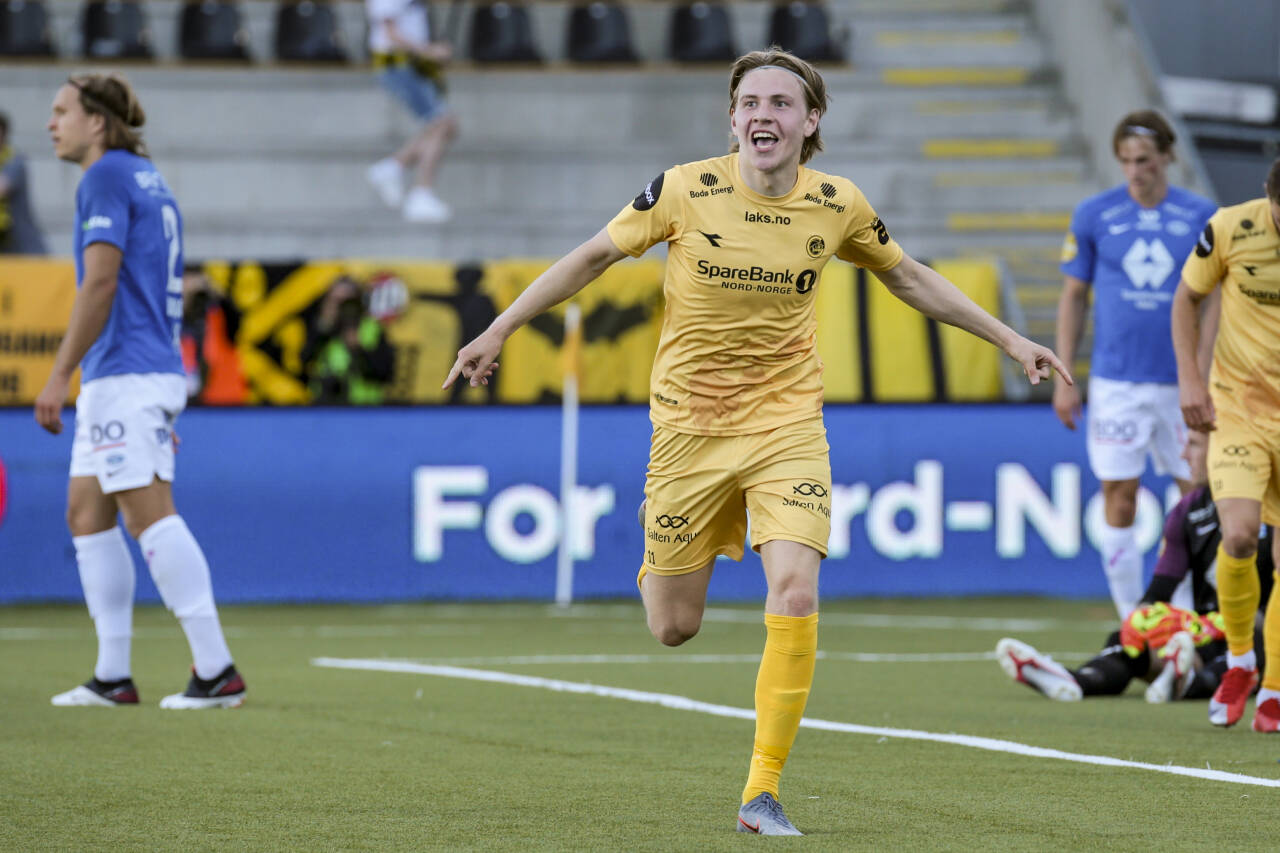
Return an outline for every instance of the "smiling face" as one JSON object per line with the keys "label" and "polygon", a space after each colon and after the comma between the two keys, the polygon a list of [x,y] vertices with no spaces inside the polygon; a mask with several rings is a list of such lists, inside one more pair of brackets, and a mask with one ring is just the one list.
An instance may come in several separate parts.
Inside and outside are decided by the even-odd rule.
{"label": "smiling face", "polygon": [[804,140],[818,129],[819,110],[808,108],[802,83],[795,74],[780,68],[767,67],[754,69],[743,76],[730,112],[732,131],[737,141],[741,158],[749,168],[767,174],[794,172],[798,167]]}
{"label": "smiling face", "polygon": [[102,117],[87,113],[80,102],[79,91],[70,84],[65,84],[58,91],[51,106],[51,114],[47,127],[53,143],[55,155],[61,160],[82,164],[96,146],[100,147],[104,122]]}
{"label": "smiling face", "polygon": [[1127,136],[1116,144],[1116,156],[1122,168],[1130,194],[1134,199],[1148,205],[1161,200],[1167,192],[1167,170],[1172,157],[1168,153],[1160,152],[1154,140],[1144,136]]}

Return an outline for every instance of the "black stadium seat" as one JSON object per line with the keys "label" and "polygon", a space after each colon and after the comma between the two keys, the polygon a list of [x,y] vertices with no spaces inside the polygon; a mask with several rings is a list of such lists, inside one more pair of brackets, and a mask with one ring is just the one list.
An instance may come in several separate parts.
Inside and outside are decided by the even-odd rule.
{"label": "black stadium seat", "polygon": [[142,4],[131,0],[90,0],[83,6],[81,23],[83,38],[83,52],[85,57],[95,59],[149,59],[153,56],[150,33]]}
{"label": "black stadium seat", "polygon": [[522,4],[503,2],[493,2],[477,6],[472,14],[469,47],[470,58],[477,62],[541,62],[542,58],[534,42],[531,21],[526,7]]}
{"label": "black stadium seat", "polygon": [[50,36],[47,11],[41,0],[0,0],[0,55],[11,57],[49,57],[55,54]]}
{"label": "black stadium seat", "polygon": [[682,4],[673,9],[670,27],[671,58],[681,62],[715,62],[732,61],[738,54],[735,50],[728,10],[723,2],[708,2],[699,1]]}
{"label": "black stadium seat", "polygon": [[595,1],[575,6],[569,16],[568,45],[568,55],[572,61],[587,63],[618,62],[634,62],[638,59],[631,45],[630,25],[624,9],[617,2]]}
{"label": "black stadium seat", "polygon": [[282,61],[333,62],[345,62],[347,57],[342,46],[340,34],[332,4],[326,0],[296,0],[296,2],[282,2],[277,11],[275,31],[275,57]]}
{"label": "black stadium seat", "polygon": [[249,59],[247,48],[248,38],[243,27],[239,11],[234,3],[221,0],[189,0],[182,8],[179,27],[179,52],[182,58],[245,61]]}
{"label": "black stadium seat", "polygon": [[791,0],[775,5],[771,16],[768,41],[808,61],[838,61],[844,58],[832,40],[830,21],[825,7],[819,2],[806,2],[802,0]]}

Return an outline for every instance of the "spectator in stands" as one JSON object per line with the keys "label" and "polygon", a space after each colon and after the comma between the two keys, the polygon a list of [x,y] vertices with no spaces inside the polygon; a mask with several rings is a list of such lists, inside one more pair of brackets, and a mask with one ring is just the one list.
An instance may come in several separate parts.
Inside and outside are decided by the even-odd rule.
{"label": "spectator in stands", "polygon": [[324,404],[376,405],[383,402],[386,386],[393,376],[395,353],[385,336],[381,322],[369,313],[359,284],[348,276],[340,276],[332,284],[312,314],[307,343],[303,350],[302,359],[307,371],[314,402]]}
{"label": "spectator in stands", "polygon": [[[1186,437],[1179,401],[1176,369],[1170,329],[1170,311],[1180,269],[1217,204],[1168,182],[1167,170],[1174,157],[1175,132],[1157,111],[1143,110],[1124,115],[1113,131],[1112,145],[1127,182],[1082,201],[1075,211],[1063,246],[1061,268],[1066,280],[1059,304],[1056,351],[1070,365],[1086,320],[1090,290],[1094,292],[1094,342],[1088,389],[1087,450],[1092,471],[1102,484],[1105,518],[1098,545],[1111,596],[1121,620],[1134,609],[1142,595],[1143,556],[1133,533],[1139,480],[1150,454],[1157,474],[1170,473],[1184,494],[1191,488],[1189,469],[1180,456]],[[1082,410],[1079,387],[1055,380],[1053,409],[1066,428],[1074,430]]]}
{"label": "spectator in stands", "polygon": [[779,802],[780,777],[798,732],[813,679],[818,647],[818,574],[830,533],[832,487],[827,436],[822,417],[821,363],[816,349],[816,283],[833,256],[872,269],[894,295],[933,318],[956,325],[999,347],[1017,362],[1033,385],[1064,368],[1053,353],[1023,337],[980,308],[946,279],[904,253],[853,182],[803,166],[823,148],[818,129],[828,102],[824,80],[812,65],[776,48],[745,54],[731,68],[727,107],[733,141],[729,154],[675,166],[654,178],[602,229],[539,276],[481,335],[461,349],[444,385],[463,378],[474,386],[488,383],[506,338],[552,306],[571,298],[619,260],[667,243],[665,314],[651,381],[651,454],[642,512],[646,545],[638,580],[650,631],[663,645],[680,646],[699,632],[716,557],[742,558],[749,511],[751,546],[759,551],[768,588],[764,607],[765,643],[755,687],[755,740],[736,824],[740,833],[799,836]]}
{"label": "spectator in stands", "polygon": [[189,399],[208,405],[242,405],[250,402],[249,388],[234,341],[239,319],[221,294],[214,288],[206,275],[198,270],[188,270],[183,277],[183,316],[181,334],[181,349]]}
{"label": "spectator in stands", "polygon": [[[368,169],[367,178],[388,206],[401,209],[405,219],[411,222],[442,223],[451,218],[451,209],[433,191],[436,170],[446,149],[457,133],[457,121],[444,100],[442,67],[453,56],[450,43],[431,41],[425,0],[365,0],[369,24],[369,50],[383,86],[423,123],[412,139],[391,156],[379,161]],[[406,174],[410,175],[411,188],[405,195]]]}
{"label": "spectator in stands", "polygon": [[30,255],[45,255],[47,251],[43,237],[31,211],[25,157],[16,151],[9,142],[9,120],[6,114],[0,112],[0,253]]}

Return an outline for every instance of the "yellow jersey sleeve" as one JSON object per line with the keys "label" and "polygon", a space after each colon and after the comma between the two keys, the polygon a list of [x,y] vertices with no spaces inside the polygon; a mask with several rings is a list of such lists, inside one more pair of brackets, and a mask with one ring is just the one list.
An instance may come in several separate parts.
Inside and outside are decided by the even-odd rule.
{"label": "yellow jersey sleeve", "polygon": [[1231,234],[1234,223],[1226,221],[1231,212],[1224,208],[1216,212],[1208,221],[1194,248],[1184,263],[1181,276],[1191,290],[1201,294],[1208,294],[1221,282],[1227,271],[1227,248],[1230,242],[1224,238]]}
{"label": "yellow jersey sleeve", "polygon": [[850,208],[847,230],[836,253],[838,258],[876,272],[888,270],[896,266],[903,258],[903,250],[890,236],[884,223],[876,214],[860,189],[852,185],[853,198]]}
{"label": "yellow jersey sleeve", "polygon": [[651,180],[641,192],[608,223],[607,232],[618,249],[633,257],[638,257],[655,244],[676,239],[681,233],[681,188],[677,186],[680,177],[677,168],[671,168]]}

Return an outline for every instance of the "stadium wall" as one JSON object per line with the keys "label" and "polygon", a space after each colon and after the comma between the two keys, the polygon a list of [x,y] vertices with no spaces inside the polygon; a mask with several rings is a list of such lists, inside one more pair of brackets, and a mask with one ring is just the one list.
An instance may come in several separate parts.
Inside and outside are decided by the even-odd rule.
{"label": "stadium wall", "polygon": [[[559,411],[550,407],[422,407],[363,409],[196,409],[181,418],[177,504],[208,553],[220,602],[551,599],[555,585]],[[826,417],[833,462],[833,532],[821,584],[825,597],[1037,594],[1064,597],[1106,597],[1105,583],[1090,536],[1102,519],[1098,484],[1088,473],[1081,436],[1062,429],[1047,406],[987,405],[828,406]],[[63,516],[71,429],[56,438],[41,432],[26,409],[0,410],[0,604],[80,600],[79,581]],[[642,494],[650,428],[643,406],[589,407],[582,412],[579,489],[570,540],[577,556],[575,595],[581,598],[633,597],[644,536],[634,516]],[[765,591],[757,557],[749,554],[743,564],[720,561],[709,592],[715,600],[758,599]],[[1150,570],[1169,481],[1145,480],[1138,520]],[[139,571],[139,595],[143,601],[159,600],[145,571]]]}

